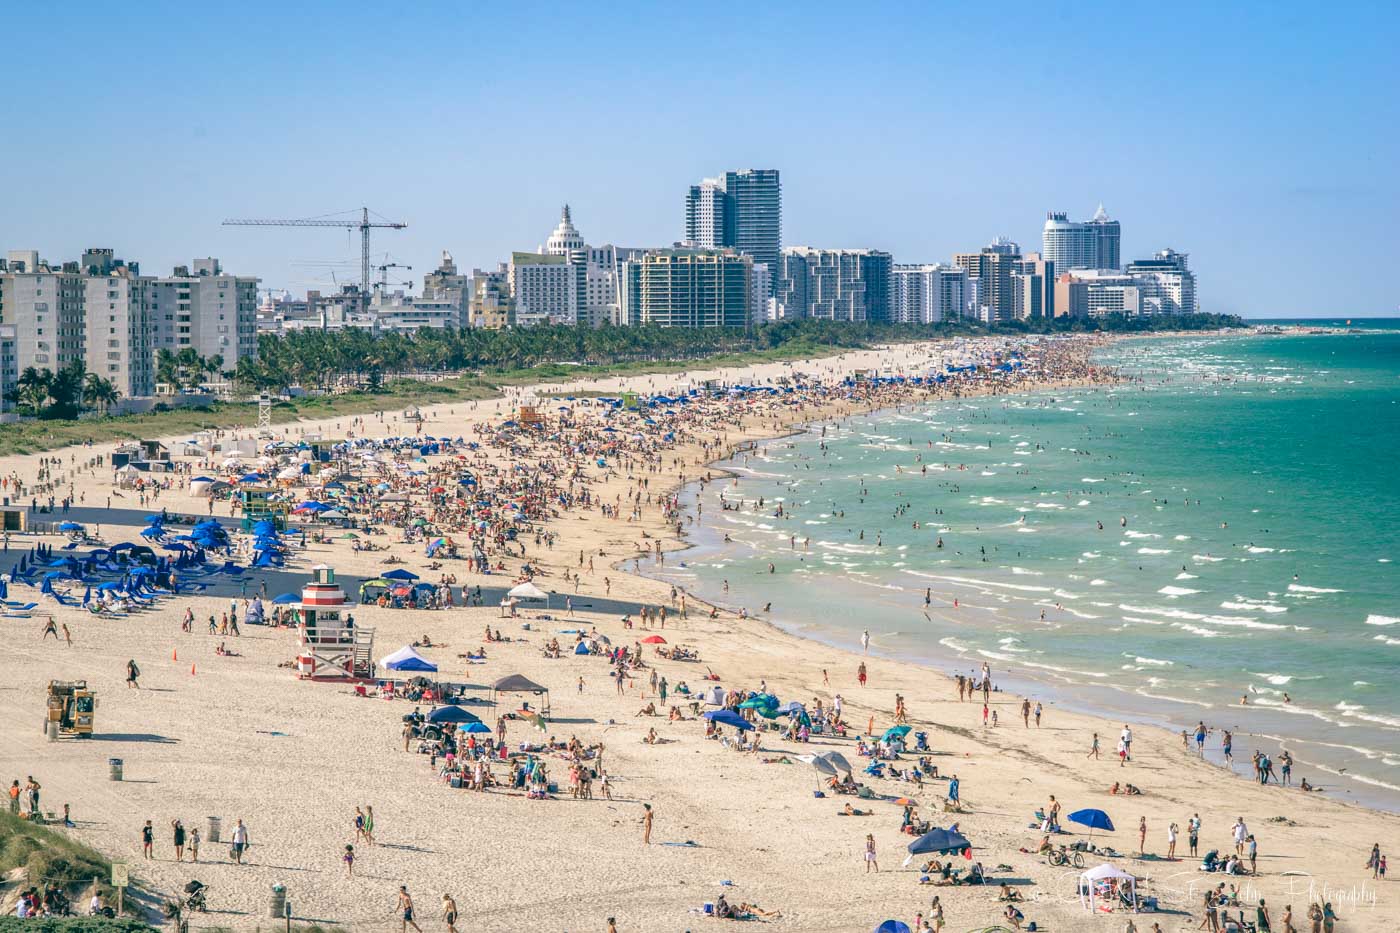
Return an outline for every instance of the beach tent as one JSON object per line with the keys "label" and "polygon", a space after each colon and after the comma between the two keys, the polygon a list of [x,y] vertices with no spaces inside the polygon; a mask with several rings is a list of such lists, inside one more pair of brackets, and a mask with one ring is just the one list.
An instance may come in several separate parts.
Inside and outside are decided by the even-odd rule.
{"label": "beach tent", "polygon": [[587,655],[591,653],[586,642],[580,641],[577,644],[574,650],[574,655]]}
{"label": "beach tent", "polygon": [[493,704],[497,702],[497,695],[504,693],[526,693],[544,697],[543,703],[546,714],[549,708],[549,692],[547,688],[532,681],[520,674],[513,674],[500,679],[493,684],[491,699]]}
{"label": "beach tent", "polygon": [[879,924],[871,933],[911,933],[910,927],[901,921],[890,919]]}
{"label": "beach tent", "polygon": [[419,576],[405,569],[395,569],[381,575],[383,579],[399,581],[411,581],[419,579]]}
{"label": "beach tent", "polygon": [[915,855],[926,854],[948,854],[959,853],[970,858],[971,842],[955,829],[934,828],[908,844],[909,855],[905,861],[906,865]]}
{"label": "beach tent", "polygon": [[719,724],[731,726],[742,731],[754,730],[754,726],[745,720],[734,711],[729,709],[721,709],[704,713],[702,717]]}
{"label": "beach tent", "polygon": [[457,706],[448,705],[435,708],[430,711],[427,717],[428,722],[436,724],[451,723],[479,723],[480,719],[471,713]]}
{"label": "beach tent", "polygon": [[1137,909],[1136,878],[1131,874],[1106,863],[1081,873],[1079,881],[1079,891],[1081,902],[1085,909],[1092,912],[1096,909],[1106,911],[1114,909],[1118,904],[1111,900],[1106,904],[1102,903],[1109,892],[1116,888],[1121,892],[1125,889],[1128,903],[1133,909]]}
{"label": "beach tent", "polygon": [[438,666],[421,655],[411,646],[406,646],[380,660],[379,664],[388,670],[398,671],[437,672]]}
{"label": "beach tent", "polygon": [[715,685],[701,692],[700,696],[701,700],[708,705],[723,706],[725,701],[725,691],[721,686]]}
{"label": "beach tent", "polygon": [[508,596],[519,599],[548,600],[549,595],[531,582],[525,582],[514,587],[508,592]]}

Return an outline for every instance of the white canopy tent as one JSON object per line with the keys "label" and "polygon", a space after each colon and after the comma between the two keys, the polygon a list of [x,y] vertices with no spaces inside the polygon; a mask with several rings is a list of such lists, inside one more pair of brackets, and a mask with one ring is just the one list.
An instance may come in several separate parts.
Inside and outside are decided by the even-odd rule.
{"label": "white canopy tent", "polygon": [[513,587],[508,594],[511,597],[518,599],[547,600],[549,595],[531,582],[525,582]]}
{"label": "white canopy tent", "polygon": [[1127,902],[1135,911],[1138,906],[1135,876],[1107,863],[1082,872],[1079,881],[1079,892],[1082,906],[1089,911],[1114,909],[1120,904],[1119,895],[1125,894]]}

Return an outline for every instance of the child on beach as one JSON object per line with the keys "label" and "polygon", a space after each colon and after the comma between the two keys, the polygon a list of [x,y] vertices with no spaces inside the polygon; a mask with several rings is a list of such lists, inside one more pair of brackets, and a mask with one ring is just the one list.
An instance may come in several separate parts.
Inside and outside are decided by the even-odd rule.
{"label": "child on beach", "polygon": [[344,848],[344,852],[342,856],[342,860],[346,869],[347,876],[353,876],[353,866],[355,858],[354,850],[352,845],[346,844]]}

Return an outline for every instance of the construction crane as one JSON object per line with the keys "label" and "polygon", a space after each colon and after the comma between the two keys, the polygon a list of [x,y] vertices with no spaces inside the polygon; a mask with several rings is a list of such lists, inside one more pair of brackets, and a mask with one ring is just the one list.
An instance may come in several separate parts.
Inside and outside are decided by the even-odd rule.
{"label": "construction crane", "polygon": [[384,221],[375,223],[370,220],[370,210],[362,206],[360,219],[356,220],[314,218],[306,219],[230,219],[223,221],[223,225],[261,226],[324,227],[338,227],[351,230],[358,229],[361,235],[361,287],[366,301],[371,291],[370,233],[371,228],[402,229],[407,227],[406,223]]}
{"label": "construction crane", "polygon": [[382,291],[386,291],[390,285],[401,286],[411,286],[413,282],[396,282],[390,283],[388,280],[388,270],[393,269],[401,269],[412,271],[412,266],[401,264],[394,262],[385,262],[387,263],[371,267],[380,273],[379,286]]}

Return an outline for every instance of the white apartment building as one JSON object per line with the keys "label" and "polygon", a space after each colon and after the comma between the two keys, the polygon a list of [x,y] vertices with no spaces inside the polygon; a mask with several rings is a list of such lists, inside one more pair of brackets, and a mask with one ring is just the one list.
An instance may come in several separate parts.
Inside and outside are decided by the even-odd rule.
{"label": "white apartment building", "polygon": [[890,320],[895,323],[914,324],[928,324],[961,318],[967,309],[967,270],[934,263],[936,264],[895,264],[892,271]]}
{"label": "white apartment building", "polygon": [[257,278],[224,274],[216,258],[195,259],[191,267],[176,267],[171,276],[152,280],[151,316],[156,337],[152,353],[164,348],[175,354],[190,347],[203,358],[221,357],[224,372],[235,369],[240,358],[257,354]]}
{"label": "white apartment building", "polygon": [[84,357],[87,370],[110,380],[123,397],[139,397],[153,395],[155,390],[153,335],[150,286],[152,279],[133,275],[124,267],[111,268],[107,275],[81,277],[84,288]]}
{"label": "white apartment building", "polygon": [[520,326],[533,326],[541,324],[573,325],[578,323],[586,282],[582,265],[571,261],[571,256],[516,252],[512,256],[509,271],[510,288],[515,310],[515,325]]}

